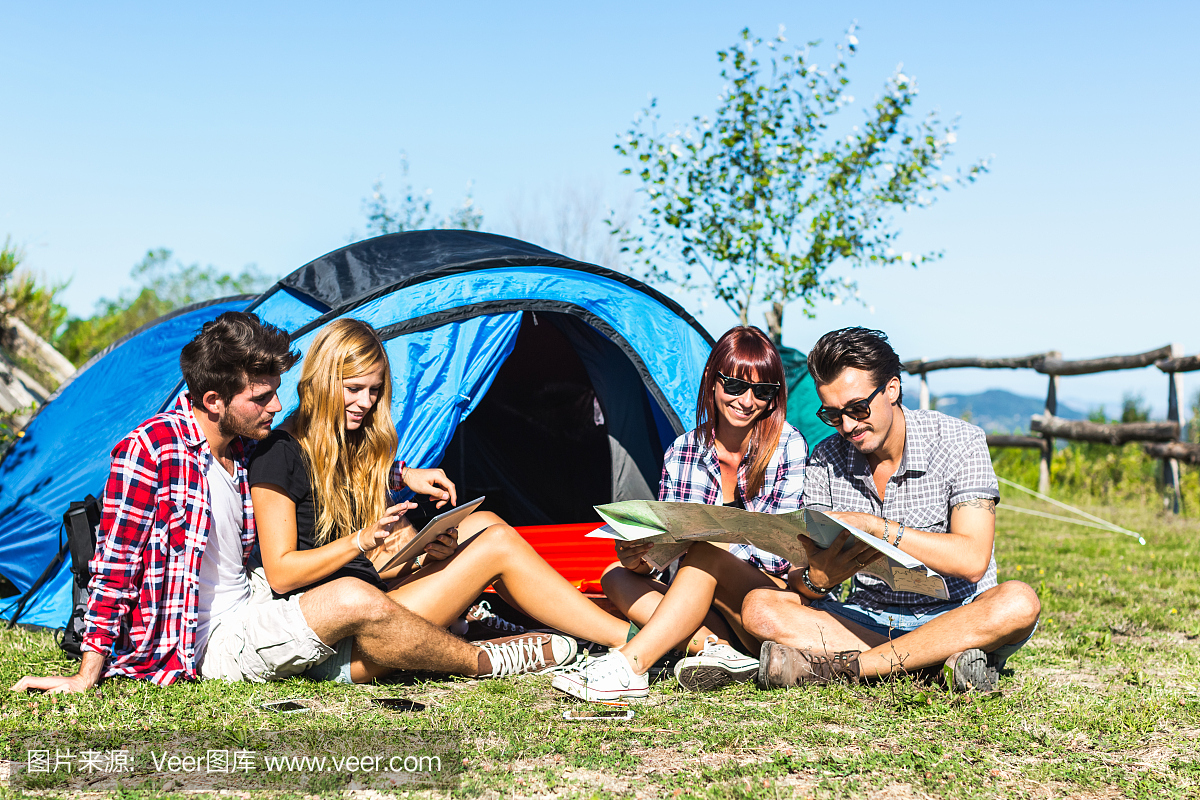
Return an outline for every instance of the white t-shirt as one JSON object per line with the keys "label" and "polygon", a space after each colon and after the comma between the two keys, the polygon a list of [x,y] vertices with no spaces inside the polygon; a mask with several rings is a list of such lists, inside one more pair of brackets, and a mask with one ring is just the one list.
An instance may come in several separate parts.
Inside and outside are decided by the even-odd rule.
{"label": "white t-shirt", "polygon": [[198,624],[196,635],[195,652],[197,663],[203,659],[210,633],[222,616],[240,607],[249,600],[251,593],[248,575],[242,560],[243,503],[236,477],[230,474],[210,454],[205,469],[210,495],[212,526],[206,548],[202,558],[199,579]]}

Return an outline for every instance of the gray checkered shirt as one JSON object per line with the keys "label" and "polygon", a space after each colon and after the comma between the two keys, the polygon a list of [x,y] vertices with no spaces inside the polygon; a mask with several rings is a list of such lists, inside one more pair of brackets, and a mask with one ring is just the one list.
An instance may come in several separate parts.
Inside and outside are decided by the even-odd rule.
{"label": "gray checkered shirt", "polygon": [[[984,432],[978,427],[938,412],[904,409],[906,432],[905,447],[901,463],[888,483],[884,500],[880,502],[867,458],[839,435],[830,436],[815,447],[807,465],[804,503],[806,507],[839,511],[863,512],[903,523],[908,528],[933,532],[947,532],[951,507],[972,499],[999,499],[998,483],[992,466]],[[876,610],[891,606],[906,606],[919,613],[945,602],[916,593],[892,591],[881,579],[860,573],[854,577],[848,602]],[[949,576],[945,578],[951,601],[962,601],[997,585],[997,573],[994,552],[985,576],[977,583]]]}

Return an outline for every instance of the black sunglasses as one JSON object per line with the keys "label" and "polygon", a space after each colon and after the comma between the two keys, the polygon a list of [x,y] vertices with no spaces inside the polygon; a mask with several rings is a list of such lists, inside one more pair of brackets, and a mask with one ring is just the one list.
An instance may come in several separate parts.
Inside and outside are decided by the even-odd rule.
{"label": "black sunglasses", "polygon": [[836,427],[840,425],[843,416],[848,416],[857,421],[865,421],[871,414],[870,404],[875,397],[886,388],[890,381],[890,379],[875,390],[865,399],[855,401],[840,409],[833,409],[822,407],[815,412],[817,416],[828,425]]}
{"label": "black sunglasses", "polygon": [[719,372],[717,374],[723,386],[725,393],[735,397],[742,396],[749,388],[757,399],[768,402],[775,398],[779,391],[781,385],[773,383],[755,383],[727,376]]}

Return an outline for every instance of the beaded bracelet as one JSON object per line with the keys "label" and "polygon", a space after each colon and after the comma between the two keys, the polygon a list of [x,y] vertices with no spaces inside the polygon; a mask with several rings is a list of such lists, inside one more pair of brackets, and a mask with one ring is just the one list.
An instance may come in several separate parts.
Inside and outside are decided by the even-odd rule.
{"label": "beaded bracelet", "polygon": [[801,574],[801,581],[808,590],[820,596],[828,594],[829,590],[827,589],[823,590],[815,586],[811,581],[809,574],[809,568],[806,566]]}
{"label": "beaded bracelet", "polygon": [[886,544],[888,542],[889,530],[889,520],[885,517],[883,518],[884,524],[884,530],[883,539]]}

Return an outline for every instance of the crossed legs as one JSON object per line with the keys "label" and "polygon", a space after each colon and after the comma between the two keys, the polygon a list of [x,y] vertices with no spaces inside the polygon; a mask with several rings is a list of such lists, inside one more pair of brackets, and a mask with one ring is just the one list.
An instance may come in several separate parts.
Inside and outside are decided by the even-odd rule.
{"label": "crossed legs", "polygon": [[631,641],[620,648],[636,674],[642,674],[673,647],[695,653],[702,649],[707,636],[714,635],[727,643],[734,635],[747,646],[753,646],[756,641],[742,626],[742,601],[754,589],[780,588],[783,584],[722,548],[701,542],[691,545],[670,587],[616,565],[607,568],[602,578],[602,585],[607,596],[642,629]]}
{"label": "crossed legs", "polygon": [[747,595],[743,608],[743,621],[747,630],[758,639],[775,641],[795,648],[828,655],[844,651],[859,651],[859,669],[862,677],[879,677],[943,663],[953,653],[974,648],[991,652],[1005,645],[1020,643],[1033,632],[1040,612],[1040,602],[1030,586],[1018,581],[1008,581],[982,593],[971,603],[938,616],[915,630],[891,639],[838,616],[812,608],[804,598],[791,591],[757,590]]}

